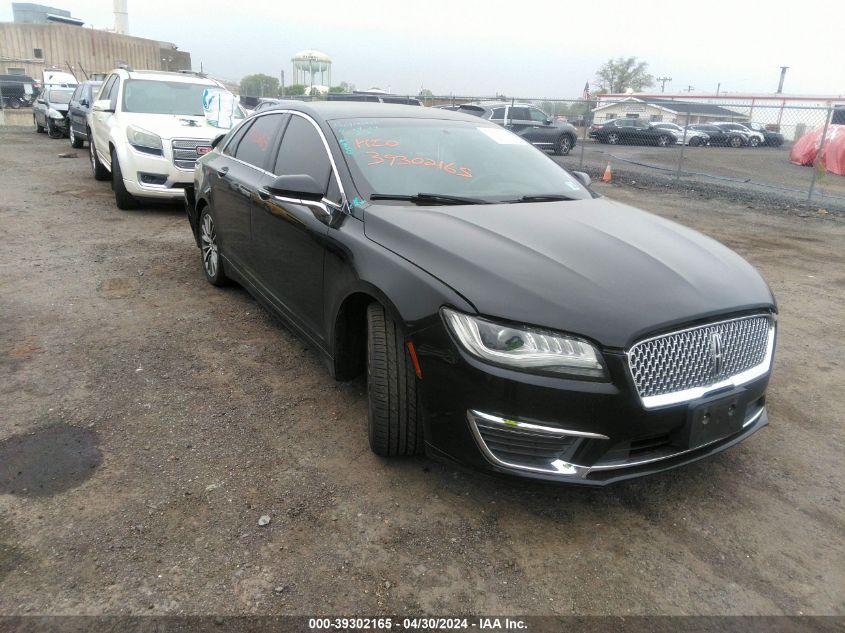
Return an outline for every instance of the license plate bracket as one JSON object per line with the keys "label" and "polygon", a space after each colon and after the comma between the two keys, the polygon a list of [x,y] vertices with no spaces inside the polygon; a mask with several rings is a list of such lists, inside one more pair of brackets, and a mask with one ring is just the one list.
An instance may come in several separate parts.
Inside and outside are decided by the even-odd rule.
{"label": "license plate bracket", "polygon": [[747,393],[743,390],[738,390],[726,395],[722,394],[697,403],[689,407],[686,427],[686,444],[688,448],[694,448],[708,444],[732,435],[740,431],[744,422],[745,413],[747,406]]}

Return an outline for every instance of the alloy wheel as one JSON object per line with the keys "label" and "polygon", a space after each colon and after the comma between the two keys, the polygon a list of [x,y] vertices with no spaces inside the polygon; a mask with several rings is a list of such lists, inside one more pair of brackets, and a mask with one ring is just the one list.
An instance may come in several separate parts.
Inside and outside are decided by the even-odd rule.
{"label": "alloy wheel", "polygon": [[612,133],[607,136],[607,142],[610,144],[617,144],[619,139],[617,134],[613,133]]}
{"label": "alloy wheel", "polygon": [[75,144],[75,136],[72,125],[70,125],[69,128],[69,140],[72,145]]}
{"label": "alloy wheel", "polygon": [[206,273],[209,277],[214,278],[217,274],[219,259],[219,255],[218,246],[216,242],[216,233],[213,221],[209,214],[204,214],[201,226],[201,244],[203,263]]}

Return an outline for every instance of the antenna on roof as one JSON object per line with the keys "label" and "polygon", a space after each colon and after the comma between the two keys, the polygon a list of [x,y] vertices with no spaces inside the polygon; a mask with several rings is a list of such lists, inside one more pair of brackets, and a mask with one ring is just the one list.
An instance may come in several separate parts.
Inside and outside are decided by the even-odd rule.
{"label": "antenna on roof", "polygon": [[132,72],[135,70],[127,63],[123,62],[119,62],[117,65],[118,68],[125,70],[128,72]]}

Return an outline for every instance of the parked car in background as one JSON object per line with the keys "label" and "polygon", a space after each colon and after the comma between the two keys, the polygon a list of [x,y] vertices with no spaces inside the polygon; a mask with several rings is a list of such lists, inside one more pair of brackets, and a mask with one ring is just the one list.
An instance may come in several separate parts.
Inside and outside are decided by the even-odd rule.
{"label": "parked car in background", "polygon": [[774,147],[779,147],[783,144],[785,139],[784,135],[778,132],[768,130],[765,126],[759,123],[751,122],[746,125],[749,129],[762,135],[764,139],[763,141],[763,145]]}
{"label": "parked car in background", "polygon": [[98,180],[111,180],[117,207],[123,210],[137,207],[139,199],[180,200],[185,186],[191,183],[196,159],[211,150],[213,140],[229,130],[211,126],[204,113],[203,98],[208,89],[226,90],[217,82],[197,74],[175,72],[131,70],[123,68],[112,71],[102,86],[87,118],[87,134],[93,176]]}
{"label": "parked car in background", "polygon": [[42,85],[45,90],[48,86],[74,89],[79,83],[74,75],[59,69],[47,68],[42,73]]}
{"label": "parked car in background", "polygon": [[504,127],[541,149],[553,151],[556,155],[566,155],[576,146],[577,131],[569,122],[555,122],[546,112],[535,106],[525,103],[462,103],[457,111],[478,116]]}
{"label": "parked car in background", "polygon": [[422,102],[416,98],[382,93],[360,92],[354,92],[350,93],[326,93],[326,101],[368,102],[373,103],[384,103],[406,105],[422,106]]}
{"label": "parked car in background", "polygon": [[590,127],[589,136],[601,143],[614,144],[652,145],[664,147],[675,145],[678,141],[678,137],[674,131],[657,127],[650,122],[643,119],[633,118],[620,118],[600,123],[595,123]]}
{"label": "parked car in background", "polygon": [[[198,161],[192,188],[186,189],[187,212],[199,251],[202,274],[215,287],[235,280],[316,350],[337,381],[366,375],[369,447],[377,454],[388,458],[426,453],[495,472],[566,483],[598,486],[687,464],[733,446],[768,424],[765,395],[774,356],[777,308],[769,286],[749,263],[721,244],[686,227],[592,193],[587,174],[570,173],[528,143],[487,120],[457,112],[377,104],[292,101],[250,117]],[[209,342],[237,323],[206,328]],[[339,455],[355,440],[337,440]]]}
{"label": "parked car in background", "polygon": [[72,94],[68,109],[68,133],[71,145],[75,148],[81,148],[88,139],[87,132],[87,116],[103,82],[88,80],[78,85]]}
{"label": "parked car in background", "polygon": [[68,133],[68,122],[67,118],[69,102],[74,91],[73,89],[47,86],[38,97],[33,107],[33,117],[36,132],[47,132],[50,137],[55,139],[60,138]]}
{"label": "parked car in background", "polygon": [[737,148],[742,147],[748,144],[748,135],[743,131],[725,129],[713,124],[693,124],[688,127],[689,129],[705,133],[709,136],[709,144],[715,146],[723,146]]}
{"label": "parked car in background", "polygon": [[269,98],[260,98],[254,109],[253,108],[252,113],[259,112],[278,105],[281,101],[281,99]]}
{"label": "parked car in background", "polygon": [[715,122],[712,124],[724,130],[737,132],[745,134],[747,137],[747,144],[752,147],[756,147],[764,144],[765,138],[763,134],[752,130],[743,124],[732,122]]}
{"label": "parked car in background", "polygon": [[17,109],[32,105],[38,95],[40,86],[33,78],[27,75],[0,74],[0,100],[2,100],[2,107],[6,108]]}
{"label": "parked car in background", "polygon": [[706,133],[695,130],[685,128],[675,123],[669,122],[658,122],[653,124],[655,128],[662,129],[666,129],[676,136],[678,144],[686,144],[692,146],[706,145],[709,141],[709,137]]}

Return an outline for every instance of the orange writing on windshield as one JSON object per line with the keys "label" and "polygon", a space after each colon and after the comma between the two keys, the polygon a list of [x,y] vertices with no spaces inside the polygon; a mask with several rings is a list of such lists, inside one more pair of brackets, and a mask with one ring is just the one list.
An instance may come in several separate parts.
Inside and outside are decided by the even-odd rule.
{"label": "orange writing on windshield", "polygon": [[467,178],[472,178],[473,176],[470,168],[456,166],[454,162],[439,161],[431,158],[419,157],[409,158],[408,156],[395,154],[381,154],[373,150],[365,152],[371,159],[367,166],[387,165],[390,166],[414,166],[440,169],[446,173],[460,177]]}
{"label": "orange writing on windshield", "polygon": [[355,148],[359,149],[362,147],[370,148],[371,147],[396,147],[400,145],[400,141],[393,139],[388,139],[384,140],[377,138],[359,138],[355,139]]}

